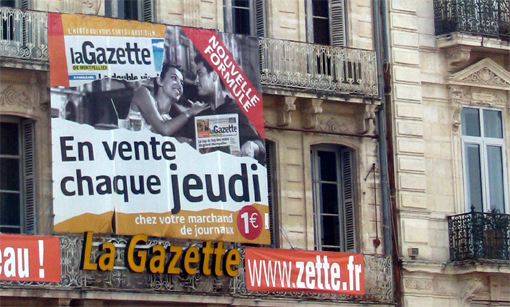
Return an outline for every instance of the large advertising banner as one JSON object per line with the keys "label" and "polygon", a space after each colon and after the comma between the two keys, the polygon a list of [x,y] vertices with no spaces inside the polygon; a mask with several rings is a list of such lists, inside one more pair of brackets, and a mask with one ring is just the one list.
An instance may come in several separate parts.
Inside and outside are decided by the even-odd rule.
{"label": "large advertising banner", "polygon": [[330,252],[290,250],[259,248],[246,248],[245,253],[246,288],[251,291],[308,291],[338,294],[361,295],[365,293],[364,269],[363,254]]}
{"label": "large advertising banner", "polygon": [[0,234],[0,280],[11,281],[50,282],[60,282],[61,275],[60,264],[60,245],[58,237],[35,236],[28,236]]}
{"label": "large advertising banner", "polygon": [[87,231],[125,235],[146,234],[151,236],[265,244],[270,244],[268,200],[262,101],[258,60],[258,42],[256,38],[220,33],[210,30],[79,15],[50,13],[48,19],[48,30],[51,88],[54,228],[57,233],[74,233]]}

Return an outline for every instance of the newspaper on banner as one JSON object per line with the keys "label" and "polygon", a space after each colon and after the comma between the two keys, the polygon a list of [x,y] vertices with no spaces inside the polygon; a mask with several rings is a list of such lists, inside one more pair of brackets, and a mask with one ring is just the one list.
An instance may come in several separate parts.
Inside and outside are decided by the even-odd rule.
{"label": "newspaper on banner", "polygon": [[239,144],[239,133],[238,118],[237,114],[224,114],[226,115],[204,116],[199,116],[195,117],[197,147],[199,151],[205,153],[213,149],[218,149],[233,154],[238,154],[240,149]]}

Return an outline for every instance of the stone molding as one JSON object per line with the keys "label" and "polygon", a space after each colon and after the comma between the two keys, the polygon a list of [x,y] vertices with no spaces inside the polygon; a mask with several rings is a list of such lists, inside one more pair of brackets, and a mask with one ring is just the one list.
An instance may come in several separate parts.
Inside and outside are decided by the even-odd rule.
{"label": "stone molding", "polygon": [[510,91],[510,73],[491,59],[489,58],[485,58],[473,64],[458,72],[451,74],[445,78],[446,84],[448,85],[467,86],[480,88],[493,89],[505,91]]}
{"label": "stone molding", "polygon": [[281,127],[290,125],[291,121],[291,113],[295,111],[296,109],[295,100],[296,102],[296,97],[288,96],[279,96],[276,100],[277,120],[277,125]]}
{"label": "stone molding", "polygon": [[448,67],[448,71],[452,71],[458,69],[460,65],[468,61],[470,58],[471,47],[463,46],[457,46],[452,48],[447,51],[446,56]]}
{"label": "stone molding", "polygon": [[462,286],[460,293],[461,306],[465,306],[466,307],[471,306],[471,303],[473,299],[483,288],[483,282],[481,278],[477,276],[478,277],[473,277],[468,280],[461,282]]}
{"label": "stone molding", "polygon": [[321,99],[309,99],[304,102],[303,123],[303,127],[307,129],[316,129],[319,123],[318,120],[318,114],[322,114],[323,110],[321,104],[322,106],[323,100]]}

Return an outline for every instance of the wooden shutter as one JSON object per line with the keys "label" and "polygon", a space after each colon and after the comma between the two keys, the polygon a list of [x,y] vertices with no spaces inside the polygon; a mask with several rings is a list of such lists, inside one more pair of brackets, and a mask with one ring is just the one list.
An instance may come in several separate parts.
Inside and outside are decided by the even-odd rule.
{"label": "wooden shutter", "polygon": [[152,22],[154,18],[153,0],[142,0],[142,21]]}
{"label": "wooden shutter", "polygon": [[276,168],[276,160],[275,143],[266,139],[266,164],[267,172],[268,194],[269,214],[269,218],[271,241],[271,246],[276,248],[280,246],[279,243],[279,236],[278,213],[278,205],[276,201]]}
{"label": "wooden shutter", "polygon": [[24,233],[29,234],[35,234],[36,230],[36,212],[35,207],[36,189],[35,166],[35,147],[34,126],[34,122],[30,120],[23,120],[21,124],[22,128],[22,139],[23,161],[23,180],[24,184],[23,188],[24,192],[23,194],[24,198]]}
{"label": "wooden shutter", "polygon": [[20,8],[23,9],[29,9],[30,7],[30,0],[20,0]]}
{"label": "wooden shutter", "polygon": [[267,36],[266,29],[266,1],[264,0],[255,0],[255,27],[256,33],[254,34],[258,37],[263,37]]}
{"label": "wooden shutter", "polygon": [[352,170],[353,162],[352,151],[343,147],[340,152],[340,159],[342,175],[342,194],[343,216],[344,240],[345,252],[356,252],[356,233],[355,229],[356,225],[355,220],[355,213],[353,169]]}
{"label": "wooden shutter", "polygon": [[345,30],[345,9],[344,0],[331,0],[330,7],[330,18],[331,44],[334,46],[345,46],[346,39]]}

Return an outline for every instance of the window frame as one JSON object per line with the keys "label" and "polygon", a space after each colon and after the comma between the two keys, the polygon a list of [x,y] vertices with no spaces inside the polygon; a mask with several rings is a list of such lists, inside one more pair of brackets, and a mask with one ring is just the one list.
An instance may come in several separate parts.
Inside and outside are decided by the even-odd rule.
{"label": "window frame", "polygon": [[[154,9],[155,8],[153,0],[120,0],[121,1],[128,2],[137,1],[137,18],[127,19],[125,20],[136,20],[140,21],[153,22],[155,18],[155,14]],[[119,17],[119,0],[109,0],[105,0],[104,4],[105,6],[105,16],[110,17],[124,19],[123,17]],[[145,11],[148,10],[148,12]]]}
{"label": "window frame", "polygon": [[279,213],[278,190],[277,158],[278,156],[276,152],[276,142],[268,139],[265,140],[266,148],[266,166],[267,170],[268,192],[269,218],[271,238],[271,246],[274,248],[280,248],[281,244],[280,235],[280,218]]}
{"label": "window frame", "polygon": [[[479,147],[481,191],[482,193],[482,212],[490,212],[493,208],[489,195],[490,191],[488,156],[487,149],[490,146],[501,147],[501,154],[503,173],[503,198],[505,203],[503,207],[504,211],[499,213],[506,213],[510,212],[509,207],[508,185],[507,162],[506,154],[504,112],[500,109],[483,107],[467,106],[463,106],[461,112],[467,109],[473,109],[478,110],[478,119],[480,127],[480,136],[471,136],[465,135],[461,130],[462,169],[463,173],[464,199],[466,213],[471,211],[469,182],[468,169],[467,154],[466,150],[468,145],[476,145]],[[501,116],[501,126],[502,138],[497,138],[484,136],[485,129],[484,124],[484,110],[497,111]],[[467,123],[463,123],[465,126]]]}
{"label": "window frame", "polygon": [[[317,0],[320,1],[328,1],[328,6],[329,44],[330,46],[346,47],[347,43],[347,35],[346,26],[347,22],[346,5],[346,0]],[[305,6],[306,36],[307,42],[312,43],[316,43],[314,37],[314,31],[313,20],[314,18],[312,0],[305,0]]]}
{"label": "window frame", "polygon": [[223,0],[224,27],[224,31],[228,33],[240,34],[252,36],[263,37],[267,36],[266,24],[267,22],[267,8],[266,0],[244,0],[248,1],[249,19],[248,23],[249,23],[250,32],[249,34],[234,32],[234,9],[233,0]]}
{"label": "window frame", "polygon": [[[319,144],[311,147],[312,192],[313,196],[313,216],[314,238],[314,249],[320,251],[327,247],[332,248],[338,248],[338,252],[356,252],[358,248],[357,214],[356,209],[358,205],[356,194],[356,187],[355,151],[351,148],[341,145]],[[326,180],[321,180],[319,172],[320,169],[318,153],[321,151],[335,153],[336,164],[337,166],[336,175],[338,210],[338,220],[339,240],[338,245],[328,245],[322,244],[322,219],[324,215],[321,210],[322,206],[322,198],[321,185]],[[344,169],[342,155],[349,155],[349,170]],[[344,191],[349,184],[346,180],[350,180],[350,197],[346,199]],[[352,219],[345,220],[349,209]],[[328,217],[336,214],[328,213]]]}
{"label": "window frame", "polygon": [[36,234],[36,208],[35,210],[37,185],[36,184],[36,176],[35,130],[35,123],[33,120],[12,116],[6,116],[0,115],[0,122],[15,123],[18,127],[18,152],[17,159],[19,159],[19,197],[20,207],[19,218],[20,222],[19,226],[9,225],[0,225],[0,227],[19,228],[18,234]]}

